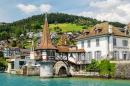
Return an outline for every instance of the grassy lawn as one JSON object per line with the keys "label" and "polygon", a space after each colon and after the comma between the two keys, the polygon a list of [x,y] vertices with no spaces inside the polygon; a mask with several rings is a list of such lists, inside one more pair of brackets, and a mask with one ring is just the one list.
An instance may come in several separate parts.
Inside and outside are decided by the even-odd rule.
{"label": "grassy lawn", "polygon": [[[49,28],[52,28],[51,32],[52,31],[54,31],[53,28],[58,26],[58,27],[62,29],[62,32],[73,31],[73,30],[76,31],[82,31],[83,30],[82,27],[84,26],[78,26],[75,24],[68,24],[64,23],[60,23],[57,25],[53,24],[49,24]],[[91,27],[88,27],[88,29],[91,29]],[[43,25],[42,26],[43,28]]]}

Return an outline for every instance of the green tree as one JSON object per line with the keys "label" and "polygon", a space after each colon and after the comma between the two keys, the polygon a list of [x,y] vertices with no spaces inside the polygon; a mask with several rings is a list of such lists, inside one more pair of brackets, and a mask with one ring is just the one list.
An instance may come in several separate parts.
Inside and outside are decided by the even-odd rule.
{"label": "green tree", "polygon": [[55,25],[58,24],[57,20],[56,22],[55,20]]}
{"label": "green tree", "polygon": [[21,30],[20,29],[16,29],[15,34],[16,32],[16,38],[19,38],[21,34]]}
{"label": "green tree", "polygon": [[26,34],[27,32],[25,28],[23,31],[24,36],[26,37]]}
{"label": "green tree", "polygon": [[0,57],[3,57],[3,53],[4,52],[0,51]]}
{"label": "green tree", "polygon": [[5,69],[8,65],[8,63],[4,57],[3,57],[1,58],[0,59],[0,65],[1,69],[0,67],[1,70],[5,70]]}
{"label": "green tree", "polygon": [[16,47],[16,41],[13,40],[12,44],[11,45],[12,47]]}

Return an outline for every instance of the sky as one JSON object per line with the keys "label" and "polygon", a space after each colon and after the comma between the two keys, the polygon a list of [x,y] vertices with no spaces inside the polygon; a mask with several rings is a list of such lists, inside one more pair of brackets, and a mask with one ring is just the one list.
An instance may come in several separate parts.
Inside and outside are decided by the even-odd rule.
{"label": "sky", "polygon": [[98,20],[105,21],[103,20],[115,22],[120,22],[126,24],[130,22],[130,0],[0,0],[0,22],[4,22],[11,23],[15,21],[16,21],[30,17],[34,15],[37,15],[45,13],[45,12],[49,13],[53,12],[64,13],[76,15],[81,16],[94,18]]}

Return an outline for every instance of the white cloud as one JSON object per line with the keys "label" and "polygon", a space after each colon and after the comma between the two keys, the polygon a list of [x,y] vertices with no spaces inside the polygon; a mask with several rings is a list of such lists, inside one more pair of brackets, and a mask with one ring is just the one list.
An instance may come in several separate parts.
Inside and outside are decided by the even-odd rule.
{"label": "white cloud", "polygon": [[23,13],[24,11],[24,14],[30,14],[30,13],[38,11],[38,10],[42,12],[49,12],[52,7],[51,5],[46,4],[42,4],[38,7],[37,7],[34,5],[30,5],[30,4],[26,6],[24,4],[20,4],[16,6],[19,8]]}
{"label": "white cloud", "polygon": [[39,5],[41,6],[39,7],[42,13],[43,12],[49,12],[49,10],[53,7],[51,5],[45,4],[41,4],[43,5]]}
{"label": "white cloud", "polygon": [[20,10],[24,12],[26,14],[27,14],[37,11],[39,9],[34,5],[30,5],[30,4],[26,6],[22,4],[17,5],[18,8],[20,8]]}
{"label": "white cloud", "polygon": [[116,8],[124,11],[125,11],[127,15],[130,15],[130,3],[128,4],[122,5],[122,4]]}
{"label": "white cloud", "polygon": [[117,6],[122,2],[119,0],[104,0],[106,1],[103,1],[93,2],[93,0],[90,4],[91,7],[97,7],[105,9],[105,8],[109,8]]}
{"label": "white cloud", "polygon": [[106,20],[114,22],[119,22],[127,24],[129,22],[130,22],[129,18],[130,16],[130,10],[129,12],[130,6],[130,2],[123,1],[119,0],[108,0],[104,1],[100,1],[94,2],[90,2],[90,7],[95,7],[93,8],[97,11],[91,11],[89,12],[85,11],[78,14],[86,17],[92,17],[97,19],[98,20],[102,20],[100,21]]}

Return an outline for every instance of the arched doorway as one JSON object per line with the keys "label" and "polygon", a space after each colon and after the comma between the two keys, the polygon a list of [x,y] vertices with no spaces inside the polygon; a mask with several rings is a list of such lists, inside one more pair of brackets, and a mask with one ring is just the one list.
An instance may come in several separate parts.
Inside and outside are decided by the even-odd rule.
{"label": "arched doorway", "polygon": [[67,72],[65,67],[63,65],[59,70],[59,71],[58,75],[63,76],[67,76]]}

